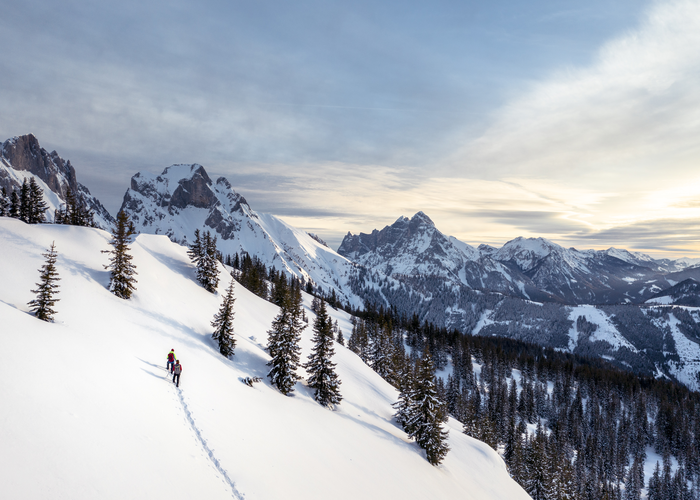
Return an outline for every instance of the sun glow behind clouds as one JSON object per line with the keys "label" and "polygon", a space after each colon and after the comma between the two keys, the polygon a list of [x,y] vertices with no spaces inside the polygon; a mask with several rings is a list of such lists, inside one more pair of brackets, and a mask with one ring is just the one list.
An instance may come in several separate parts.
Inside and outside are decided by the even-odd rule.
{"label": "sun glow behind clouds", "polygon": [[603,45],[591,66],[562,70],[536,83],[493,115],[492,125],[479,137],[420,171],[337,164],[320,168],[328,173],[326,179],[305,179],[297,202],[326,207],[332,214],[353,213],[350,218],[294,217],[293,223],[315,228],[336,244],[345,231],[367,232],[393,222],[400,215],[410,216],[419,210],[426,212],[442,231],[472,244],[485,243],[499,245],[517,236],[544,236],[564,245],[586,248],[624,247],[666,256],[698,255],[700,227],[700,140],[700,2],[680,1],[654,4],[637,28]]}

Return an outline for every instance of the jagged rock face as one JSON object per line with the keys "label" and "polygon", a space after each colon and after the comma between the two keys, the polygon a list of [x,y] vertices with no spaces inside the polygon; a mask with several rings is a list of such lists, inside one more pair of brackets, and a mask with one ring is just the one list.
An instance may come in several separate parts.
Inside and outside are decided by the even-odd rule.
{"label": "jagged rock face", "polygon": [[129,214],[137,230],[145,233],[166,235],[173,241],[186,245],[192,242],[195,230],[209,230],[218,238],[217,247],[225,255],[246,252],[259,258],[268,267],[273,266],[290,274],[313,282],[327,290],[334,289],[338,296],[358,307],[362,303],[350,291],[350,286],[344,286],[353,270],[353,264],[330,249],[318,238],[290,226],[273,216],[254,212],[243,196],[236,192],[225,178],[221,177],[213,182],[201,164],[187,165],[173,165],[167,168],[159,175],[141,172],[132,177],[130,189],[125,193],[122,209]]}
{"label": "jagged rock face", "polygon": [[53,220],[53,212],[64,202],[69,187],[76,197],[94,211],[95,222],[104,229],[108,229],[114,221],[112,217],[100,202],[92,195],[86,187],[78,182],[75,170],[71,163],[61,158],[56,151],[49,152],[42,148],[34,135],[30,134],[22,136],[15,137],[4,142],[0,150],[0,188],[4,187],[8,193],[15,189],[20,188],[24,178],[30,175],[41,181],[40,185],[45,193],[45,200],[50,207],[46,214],[48,220]]}
{"label": "jagged rock face", "polygon": [[53,192],[65,196],[65,191],[68,186],[74,191],[78,192],[78,184],[76,178],[75,170],[69,161],[65,162],[55,151],[48,153],[45,149],[40,147],[39,142],[33,134],[26,135],[7,140],[2,146],[2,158],[16,170],[29,172],[44,181]]}
{"label": "jagged rock face", "polygon": [[393,224],[379,231],[375,230],[370,234],[362,233],[356,236],[349,233],[340,245],[338,252],[361,265],[374,271],[388,275],[414,277],[440,277],[450,283],[467,286],[476,289],[485,289],[497,291],[519,297],[534,298],[526,292],[530,290],[537,295],[528,278],[518,271],[510,268],[486,256],[482,258],[478,250],[452,237],[447,237],[436,228],[432,220],[424,212],[419,212],[411,218],[401,217]]}
{"label": "jagged rock face", "polygon": [[339,253],[374,271],[395,276],[439,276],[454,284],[461,284],[473,289],[495,291],[511,296],[541,301],[553,301],[571,304],[641,302],[663,289],[670,287],[672,283],[666,280],[669,271],[684,267],[683,263],[665,260],[658,261],[646,255],[613,248],[603,251],[566,249],[544,238],[517,238],[508,242],[499,249],[483,244],[476,249],[451,237],[441,234],[427,215],[420,212],[412,218],[401,217],[393,224],[370,234],[347,235],[339,248]]}
{"label": "jagged rock face", "polygon": [[386,274],[419,275],[435,275],[444,276],[457,273],[465,260],[477,252],[471,247],[464,244],[459,248],[437,229],[431,219],[421,211],[411,218],[401,217],[393,224],[379,231],[375,230],[370,234],[361,233],[356,236],[348,233],[338,249],[340,254],[364,266]]}

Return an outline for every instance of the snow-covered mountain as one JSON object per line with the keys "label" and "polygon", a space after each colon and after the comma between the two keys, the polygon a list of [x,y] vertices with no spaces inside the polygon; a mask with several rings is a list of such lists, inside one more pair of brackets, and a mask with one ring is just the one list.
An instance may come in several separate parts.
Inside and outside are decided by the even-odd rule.
{"label": "snow-covered mountain", "polygon": [[361,233],[357,235],[347,233],[337,252],[373,272],[403,280],[408,279],[414,280],[424,278],[433,280],[439,278],[450,284],[463,285],[476,289],[486,289],[524,298],[548,299],[533,287],[529,278],[516,269],[505,265],[493,258],[489,251],[483,252],[453,237],[449,237],[440,232],[429,217],[421,211],[411,218],[401,217],[391,225],[379,230],[375,230],[370,234]]}
{"label": "snow-covered mountain", "polygon": [[646,301],[647,304],[667,304],[700,307],[700,282],[689,278],[655,295]]}
{"label": "snow-covered mountain", "polygon": [[159,175],[141,172],[132,177],[131,186],[126,192],[121,209],[129,214],[138,232],[167,235],[172,241],[185,245],[193,241],[195,229],[209,230],[218,237],[217,247],[224,255],[245,252],[260,258],[267,267],[273,266],[290,274],[313,282],[327,291],[333,289],[345,301],[357,306],[363,304],[350,290],[347,282],[354,269],[354,264],[331,249],[319,238],[287,224],[275,216],[253,211],[243,196],[236,192],[224,177],[219,177],[214,183],[200,164],[169,166]]}
{"label": "snow-covered mountain", "polygon": [[440,277],[454,284],[461,284],[473,289],[498,292],[511,296],[540,301],[554,301],[568,304],[642,302],[656,293],[673,285],[672,273],[681,273],[700,279],[700,268],[688,268],[685,261],[656,260],[646,255],[613,248],[603,251],[568,249],[544,238],[515,238],[498,249],[484,244],[476,248],[440,232],[426,214],[420,212],[411,218],[401,217],[394,224],[368,234],[355,235],[348,233],[338,249],[339,253],[376,272],[392,276],[429,277]]}
{"label": "snow-covered mountain", "polygon": [[101,228],[106,229],[112,225],[114,219],[99,201],[92,195],[86,187],[78,182],[75,170],[71,163],[61,158],[55,150],[50,153],[40,146],[38,141],[34,135],[30,134],[9,139],[4,142],[0,148],[0,189],[4,187],[9,195],[14,187],[18,192],[24,180],[33,176],[44,192],[44,198],[49,208],[45,215],[49,221],[53,221],[55,209],[65,205],[66,193],[69,188],[79,201],[94,211],[94,222]]}
{"label": "snow-covered mountain", "polygon": [[[107,292],[108,274],[104,267],[110,234],[98,229],[43,224],[30,226],[6,217],[0,219],[0,352],[0,399],[0,480],[3,498],[138,499],[166,497],[170,499],[209,499],[311,500],[324,498],[382,500],[389,498],[424,499],[518,500],[530,498],[508,475],[503,462],[490,447],[463,434],[459,422],[448,421],[450,451],[442,465],[434,468],[391,417],[398,392],[345,347],[335,344],[335,358],[344,399],[333,412],[318,405],[303,379],[291,397],[284,397],[267,382],[266,332],[279,308],[236,285],[235,315],[236,349],[233,360],[223,359],[211,338],[211,320],[231,279],[223,272],[218,294],[210,294],[198,285],[185,249],[163,236],[140,234],[131,246],[138,282],[132,299],[125,301]],[[58,252],[57,269],[62,280],[55,324],[39,321],[27,312],[45,251],[54,241]],[[184,368],[180,388],[175,388],[164,370],[167,353],[173,347]],[[345,333],[350,331],[349,318],[344,312],[330,311]],[[302,341],[303,359],[311,352],[311,328],[304,330]],[[242,378],[260,376],[264,380],[248,388]],[[306,313],[312,319],[309,296],[304,297]]]}

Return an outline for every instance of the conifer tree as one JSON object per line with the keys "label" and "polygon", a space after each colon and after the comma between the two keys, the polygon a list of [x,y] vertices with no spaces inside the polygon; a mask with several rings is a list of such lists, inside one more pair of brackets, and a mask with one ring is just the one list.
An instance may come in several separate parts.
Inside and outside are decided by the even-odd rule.
{"label": "conifer tree", "polygon": [[300,352],[299,344],[301,331],[306,327],[302,320],[302,303],[301,292],[296,281],[288,291],[279,313],[272,322],[271,328],[268,332],[268,351],[272,359],[267,364],[271,367],[268,376],[272,383],[283,394],[287,395],[294,390],[294,385],[300,377],[295,373],[299,366]]}
{"label": "conifer tree", "polygon": [[54,224],[62,224],[89,227],[95,227],[94,216],[94,212],[78,199],[68,186],[65,197],[66,201],[63,209],[56,209],[56,213],[54,219]]}
{"label": "conifer tree", "polygon": [[21,208],[20,198],[15,189],[13,189],[10,198],[10,206],[8,215],[13,218],[20,218]]}
{"label": "conifer tree", "polygon": [[332,319],[328,316],[325,302],[321,301],[316,319],[313,326],[314,335],[312,339],[314,346],[308,362],[303,365],[309,374],[308,385],[315,390],[315,399],[323,406],[332,407],[340,403],[342,399],[339,389],[340,381],[334,369],[336,365],[330,360],[334,354],[332,324]]}
{"label": "conifer tree", "polygon": [[46,222],[45,213],[48,209],[48,206],[43,198],[43,191],[37,183],[34,177],[31,177],[29,182],[28,195],[27,218],[26,222],[30,224],[36,224]]}
{"label": "conifer tree", "polygon": [[288,288],[286,276],[280,271],[273,282],[273,287],[270,296],[270,301],[279,307],[281,307],[285,297],[288,292]]}
{"label": "conifer tree", "polygon": [[136,268],[132,262],[132,255],[129,254],[131,238],[135,233],[135,229],[127,214],[123,211],[120,211],[117,216],[115,227],[112,232],[112,239],[108,242],[114,249],[102,251],[111,255],[110,260],[110,264],[103,266],[111,272],[109,286],[109,290],[118,297],[128,300],[135,289],[136,280],[133,275],[136,275]]}
{"label": "conifer tree", "polygon": [[45,263],[40,270],[40,282],[36,284],[37,290],[31,290],[31,292],[36,294],[36,298],[28,303],[31,311],[37,318],[48,322],[52,321],[56,312],[53,308],[60,299],[55,298],[55,295],[58,291],[59,286],[56,282],[60,280],[56,267],[57,253],[53,241],[47,253],[42,254],[46,259]]}
{"label": "conifer tree", "polygon": [[219,254],[216,248],[216,236],[212,237],[210,232],[206,231],[202,234],[196,228],[194,242],[189,246],[188,255],[197,269],[196,275],[199,282],[205,289],[211,293],[215,293],[218,286],[219,278],[218,260]]}
{"label": "conifer tree", "polygon": [[29,223],[29,205],[30,201],[29,194],[29,184],[26,178],[25,178],[22,185],[20,189],[19,200],[19,219],[26,223]]}
{"label": "conifer tree", "polygon": [[235,301],[234,294],[234,280],[232,279],[222,303],[221,307],[211,323],[215,330],[212,336],[218,343],[220,352],[225,358],[234,355],[235,343],[233,323],[234,313],[233,305]]}
{"label": "conifer tree", "polygon": [[394,415],[397,421],[408,434],[409,431],[406,425],[412,418],[415,413],[415,404],[416,396],[415,392],[416,388],[414,369],[413,365],[408,363],[399,387],[399,399],[393,404],[393,408],[397,411]]}
{"label": "conifer tree", "polygon": [[9,214],[10,202],[8,197],[7,192],[5,187],[3,187],[0,193],[0,216],[8,216]]}
{"label": "conifer tree", "polygon": [[410,437],[414,438],[419,446],[426,451],[426,457],[432,465],[440,464],[450,449],[446,443],[448,432],[442,429],[441,423],[447,420],[447,412],[444,403],[438,397],[433,373],[434,369],[429,351],[426,346],[422,359],[418,363],[416,370],[415,386],[412,407],[404,427]]}

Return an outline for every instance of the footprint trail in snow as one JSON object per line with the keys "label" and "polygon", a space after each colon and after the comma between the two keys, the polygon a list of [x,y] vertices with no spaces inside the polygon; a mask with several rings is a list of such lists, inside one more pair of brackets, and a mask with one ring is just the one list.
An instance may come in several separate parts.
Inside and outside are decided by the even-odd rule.
{"label": "footprint trail in snow", "polygon": [[178,388],[175,388],[186,417],[196,436],[210,460],[232,490],[233,497],[238,500],[244,500],[245,496],[237,490],[235,483],[230,477],[219,461],[215,456],[213,450],[209,448],[207,442],[203,437],[193,418],[188,406],[183,397],[182,389]]}

